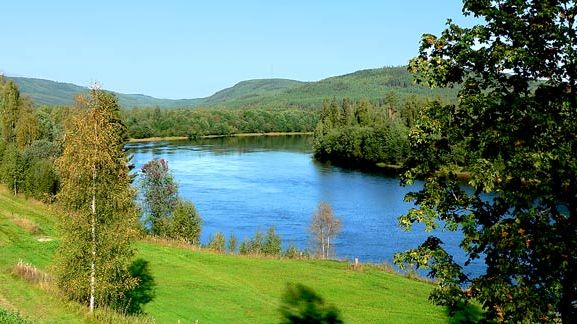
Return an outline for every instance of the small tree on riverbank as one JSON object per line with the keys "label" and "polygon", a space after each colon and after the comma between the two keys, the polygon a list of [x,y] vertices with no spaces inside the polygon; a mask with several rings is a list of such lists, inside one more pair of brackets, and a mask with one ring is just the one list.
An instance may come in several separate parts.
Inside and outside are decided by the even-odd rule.
{"label": "small tree on riverbank", "polygon": [[171,217],[177,205],[178,199],[178,187],[168,167],[167,161],[163,159],[153,159],[142,166],[142,175],[139,183],[142,193],[144,216],[144,226],[151,234],[158,235],[162,235],[167,234],[168,228],[166,220]]}
{"label": "small tree on riverbank", "polygon": [[320,202],[312,218],[310,228],[316,242],[316,245],[321,258],[326,259],[333,253],[331,243],[331,239],[333,239],[337,236],[341,229],[341,221],[334,214],[331,206],[326,202]]}
{"label": "small tree on riverbank", "polygon": [[144,214],[144,226],[149,233],[167,238],[185,241],[190,244],[199,244],[201,225],[201,219],[193,203],[180,198],[178,192],[178,186],[169,169],[167,161],[162,159],[155,159],[146,163],[142,168],[142,176],[140,180],[140,188],[142,192],[142,199]]}

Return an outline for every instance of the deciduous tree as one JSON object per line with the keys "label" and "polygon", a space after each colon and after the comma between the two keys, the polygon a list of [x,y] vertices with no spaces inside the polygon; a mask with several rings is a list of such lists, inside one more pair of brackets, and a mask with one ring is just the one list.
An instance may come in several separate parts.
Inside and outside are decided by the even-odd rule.
{"label": "deciduous tree", "polygon": [[69,211],[61,217],[60,225],[62,237],[57,256],[57,273],[58,285],[69,298],[88,304],[91,311],[95,307],[104,305],[117,306],[138,284],[138,279],[131,276],[129,269],[134,252],[131,243],[136,234],[137,216],[137,209],[134,201],[135,191],[131,186],[127,157],[123,149],[125,138],[125,130],[119,118],[119,109],[116,98],[111,94],[98,90],[92,90],[83,110],[73,117],[67,126],[62,157],[58,159],[57,164],[61,179],[61,190],[58,195],[58,201]]}
{"label": "deciduous tree", "polygon": [[[473,0],[464,2],[463,13],[477,17],[480,23],[468,28],[460,27],[449,20],[447,29],[439,36],[423,35],[420,55],[411,61],[410,69],[416,73],[417,81],[433,86],[460,85],[458,105],[430,105],[409,135],[413,157],[406,165],[407,169],[403,181],[408,184],[418,177],[426,180],[423,189],[406,197],[418,205],[399,220],[406,228],[417,222],[425,223],[428,229],[442,226],[451,230],[462,230],[463,238],[460,244],[469,259],[463,264],[458,264],[444,248],[441,240],[432,236],[418,248],[397,256],[397,261],[432,267],[430,274],[440,282],[431,296],[432,300],[453,310],[461,303],[474,299],[481,303],[489,320],[512,322],[552,322],[561,319],[563,323],[573,323],[577,315],[577,160],[577,2],[565,0],[537,1],[489,1]],[[475,259],[483,259],[486,266],[484,273],[471,273],[466,266]],[[456,174],[463,169],[469,173],[471,190],[465,190],[458,181]]]}
{"label": "deciduous tree", "polygon": [[322,258],[327,258],[333,253],[331,245],[331,239],[333,239],[337,236],[341,229],[341,221],[334,214],[331,206],[326,202],[320,202],[311,220],[310,229],[313,234],[318,246],[318,249]]}
{"label": "deciduous tree", "polygon": [[168,222],[174,211],[178,201],[178,187],[174,179],[169,170],[167,161],[163,159],[155,159],[146,163],[142,168],[142,175],[140,179],[140,186],[143,197],[143,204],[145,215],[144,222],[145,226],[150,233],[156,235],[164,235],[167,230]]}

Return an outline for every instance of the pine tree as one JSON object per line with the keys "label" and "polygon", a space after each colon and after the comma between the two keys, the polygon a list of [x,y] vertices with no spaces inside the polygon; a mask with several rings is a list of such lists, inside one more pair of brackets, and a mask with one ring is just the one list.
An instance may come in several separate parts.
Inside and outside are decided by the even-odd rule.
{"label": "pine tree", "polygon": [[137,280],[129,274],[130,259],[135,255],[131,242],[136,234],[138,212],[134,202],[135,191],[131,186],[127,157],[123,149],[127,131],[120,120],[119,108],[116,98],[110,94],[96,89],[91,91],[90,98],[84,101],[86,107],[67,124],[64,145],[64,151],[62,157],[58,159],[57,164],[61,178],[61,190],[57,198],[68,212],[61,219],[60,225],[63,236],[58,252],[57,277],[59,286],[69,298],[89,305],[91,311],[99,305],[120,306],[127,293],[137,286]]}

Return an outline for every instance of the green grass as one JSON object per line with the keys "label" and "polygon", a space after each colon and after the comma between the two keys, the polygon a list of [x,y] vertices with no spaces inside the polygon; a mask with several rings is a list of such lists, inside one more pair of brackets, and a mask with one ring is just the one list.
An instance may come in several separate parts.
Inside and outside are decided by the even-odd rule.
{"label": "green grass", "polygon": [[[181,322],[188,323],[198,320],[202,323],[273,323],[279,320],[278,310],[281,297],[288,283],[300,283],[312,288],[329,303],[335,305],[341,312],[346,323],[441,323],[449,321],[443,308],[432,305],[427,300],[431,285],[367,266],[361,271],[350,271],[347,263],[332,261],[306,260],[282,260],[223,255],[147,242],[137,242],[138,256],[150,262],[151,271],[157,283],[156,297],[144,310],[159,323]],[[46,237],[58,238],[54,223],[54,214],[41,204],[21,198],[15,198],[1,188],[0,196],[0,308],[17,312],[26,318],[43,322],[91,322],[86,309],[73,303],[63,302],[53,291],[33,285],[11,274],[11,268],[21,259],[49,272],[57,241],[40,242],[37,238]],[[33,234],[13,220],[24,218],[39,226],[40,230]]]}
{"label": "green grass", "polygon": [[18,324],[33,323],[27,319],[23,318],[20,314],[13,312],[0,308],[0,323],[11,324]]}

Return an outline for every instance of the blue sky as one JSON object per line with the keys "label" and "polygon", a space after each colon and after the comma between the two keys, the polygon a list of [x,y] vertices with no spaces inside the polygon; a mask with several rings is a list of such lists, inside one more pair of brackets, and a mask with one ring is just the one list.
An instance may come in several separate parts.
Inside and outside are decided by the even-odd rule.
{"label": "blue sky", "polygon": [[424,33],[438,33],[443,30],[447,18],[466,25],[471,20],[461,15],[462,2],[457,0],[351,1],[328,0],[256,1],[169,1],[107,1],[69,1],[19,0],[3,2],[0,11],[0,72],[10,76],[37,77],[87,86],[96,80],[107,89],[127,93],[141,93],[162,98],[187,98],[204,97],[243,80],[274,77],[313,81],[362,69],[404,64],[417,53],[420,35]]}

